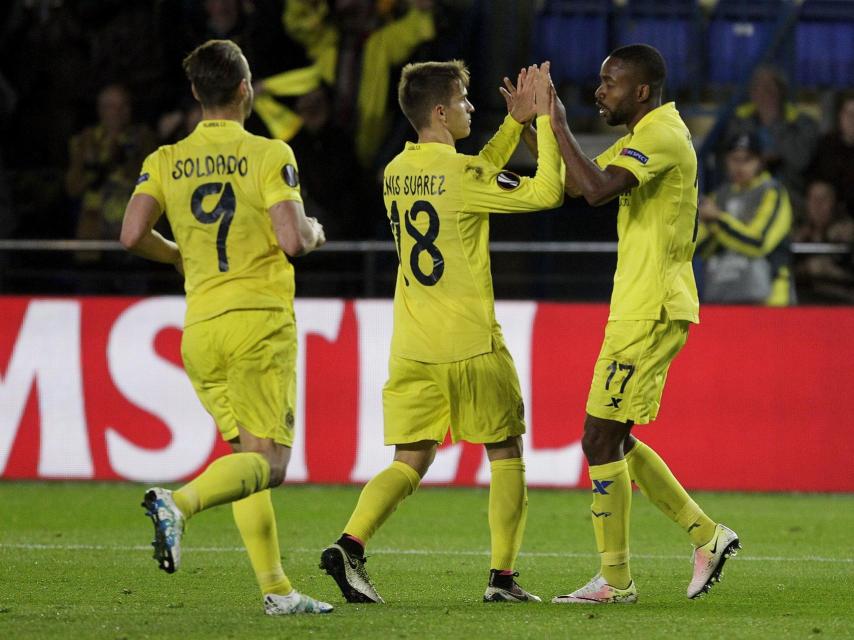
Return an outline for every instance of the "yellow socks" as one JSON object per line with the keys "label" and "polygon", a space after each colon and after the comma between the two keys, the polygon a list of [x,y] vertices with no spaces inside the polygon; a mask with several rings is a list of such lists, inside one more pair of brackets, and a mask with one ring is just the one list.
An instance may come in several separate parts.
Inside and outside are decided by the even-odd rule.
{"label": "yellow socks", "polygon": [[173,499],[186,519],[201,511],[211,507],[239,500],[268,487],[270,474],[269,462],[259,453],[234,453],[220,458],[212,462],[203,473],[173,493]]}
{"label": "yellow socks", "polygon": [[608,584],[617,588],[626,588],[630,583],[628,535],[629,535],[629,514],[631,503],[631,482],[626,461],[621,460],[601,465],[589,466],[589,476],[592,482],[593,500],[591,507],[593,527],[601,562],[601,574]]}
{"label": "yellow socks", "polygon": [[715,533],[715,524],[690,497],[657,453],[645,444],[636,440],[635,445],[625,456],[631,478],[638,486],[644,495],[649,499],[670,519],[686,530],[693,544],[699,546],[709,541]]}
{"label": "yellow socks", "polygon": [[260,588],[263,595],[269,594],[286,595],[292,591],[292,586],[282,569],[275,516],[271,498],[271,491],[267,489],[232,503],[233,514],[248,554]]}
{"label": "yellow socks", "polygon": [[492,460],[488,518],[491,536],[491,568],[501,570],[512,570],[521,545],[526,523],[528,501],[525,479],[525,468],[522,458]]}
{"label": "yellow socks", "polygon": [[361,493],[357,504],[344,530],[346,534],[356,537],[363,543],[367,542],[375,532],[395,510],[402,501],[416,490],[420,482],[420,476],[411,466],[395,460],[391,465],[377,475],[366,484]]}

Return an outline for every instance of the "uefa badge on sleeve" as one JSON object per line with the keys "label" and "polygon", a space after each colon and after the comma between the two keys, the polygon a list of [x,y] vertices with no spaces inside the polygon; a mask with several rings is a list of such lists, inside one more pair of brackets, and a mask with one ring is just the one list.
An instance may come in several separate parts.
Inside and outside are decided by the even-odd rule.
{"label": "uefa badge on sleeve", "polygon": [[292,188],[297,188],[299,184],[299,177],[297,169],[294,165],[286,164],[281,171],[282,178],[287,185]]}
{"label": "uefa badge on sleeve", "polygon": [[518,188],[521,183],[521,177],[513,172],[505,170],[501,170],[496,176],[496,184],[502,189],[508,191],[512,191]]}

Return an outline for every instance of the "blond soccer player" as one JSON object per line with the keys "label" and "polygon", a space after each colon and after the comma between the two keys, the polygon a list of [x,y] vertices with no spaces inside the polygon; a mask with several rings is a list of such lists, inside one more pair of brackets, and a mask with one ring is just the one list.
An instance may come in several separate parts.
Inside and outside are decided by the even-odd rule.
{"label": "blond soccer player", "polygon": [[[451,440],[484,444],[491,467],[489,510],[492,556],[485,601],[540,601],[515,583],[515,564],[525,527],[527,504],[521,437],[525,430],[524,411],[517,374],[495,317],[488,241],[490,213],[528,212],[554,208],[563,202],[563,186],[559,154],[549,122],[549,90],[548,63],[522,72],[509,116],[477,157],[456,153],[455,142],[470,135],[472,105],[467,96],[469,73],[461,61],[413,63],[404,67],[398,90],[400,106],[419,136],[388,164],[384,174],[384,198],[400,261],[396,284],[389,376],[383,390],[385,444],[395,446],[393,463],[367,483],[339,540],[322,551],[321,567],[334,578],[347,602],[382,602],[365,569],[364,546],[402,501],[417,489],[450,427]],[[525,121],[538,119],[539,162],[534,178],[521,177],[503,168],[518,143]]]}
{"label": "blond soccer player", "polygon": [[673,103],[661,103],[666,70],[661,53],[647,45],[630,45],[614,50],[603,63],[595,99],[601,117],[611,126],[625,125],[629,132],[592,161],[585,157],[567,125],[565,109],[555,95],[552,104],[552,122],[566,166],[566,191],[569,196],[582,196],[594,207],[619,197],[617,266],[609,316],[602,348],[596,362],[586,408],[582,448],[588,462],[593,497],[592,520],[600,561],[600,571],[587,585],[552,600],[556,603],[635,603],[638,591],[630,573],[628,536],[632,480],[665,515],[684,529],[694,546],[694,571],[686,593],[692,599],[706,592],[719,577],[725,561],[741,547],[736,532],[710,519],[686,492],[657,453],[632,435],[633,425],[652,422],[657,415],[669,366],[686,342],[690,324],[698,322],[699,303],[691,263],[697,236],[697,161],[688,130]]}
{"label": "blond soccer player", "polygon": [[[154,557],[167,573],[180,569],[181,541],[186,521],[203,510],[229,502],[254,569],[267,614],[326,613],[333,607],[296,591],[283,572],[270,489],[283,483],[293,441],[296,374],[296,333],[293,307],[294,273],[287,256],[304,255],[325,243],[322,226],[303,212],[296,161],[287,144],[249,134],[242,127],[253,101],[250,69],[237,44],[215,39],[198,47],[182,62],[193,93],[202,106],[203,120],[189,136],[175,144],[161,147],[146,159],[125,215],[120,241],[128,250],[154,261],[174,264],[185,276],[187,307],[181,350],[185,368],[203,405],[214,418],[223,438],[231,444],[233,453],[215,460],[195,479],[174,492],[156,486],[145,493],[143,506],[155,525]],[[152,228],[165,211],[176,241],[166,240]]]}

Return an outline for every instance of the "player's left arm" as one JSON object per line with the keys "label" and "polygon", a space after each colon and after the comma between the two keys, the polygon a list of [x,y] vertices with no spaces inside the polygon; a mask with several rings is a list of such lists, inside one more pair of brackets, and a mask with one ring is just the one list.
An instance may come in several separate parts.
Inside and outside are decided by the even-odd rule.
{"label": "player's left arm", "polygon": [[162,210],[158,201],[153,197],[145,193],[136,193],[131,198],[126,208],[120,236],[120,241],[124,248],[133,253],[150,260],[174,265],[179,272],[183,273],[180,252],[176,243],[165,238],[153,228],[162,214]]}
{"label": "player's left arm", "polygon": [[623,167],[609,165],[602,169],[585,155],[571,131],[567,122],[565,108],[553,89],[551,121],[566,170],[565,183],[566,193],[572,197],[583,196],[591,206],[601,206],[621,194],[639,185],[639,181],[635,174]]}
{"label": "player's left arm", "polygon": [[295,257],[306,255],[323,245],[326,241],[323,226],[313,217],[306,216],[301,202],[293,200],[283,200],[272,205],[268,211],[279,246],[288,256]]}

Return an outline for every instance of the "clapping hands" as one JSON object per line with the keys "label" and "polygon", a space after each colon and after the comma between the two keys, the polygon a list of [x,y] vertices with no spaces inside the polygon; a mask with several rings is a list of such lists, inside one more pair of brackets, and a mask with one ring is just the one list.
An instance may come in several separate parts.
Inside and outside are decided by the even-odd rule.
{"label": "clapping hands", "polygon": [[507,77],[503,78],[504,86],[498,88],[504,98],[509,113],[517,122],[526,123],[532,120],[536,116],[550,114],[551,89],[551,80],[549,72],[550,62],[544,62],[541,66],[533,65],[522,69],[518,75],[516,85]]}

